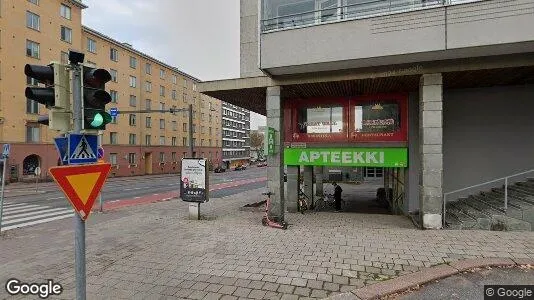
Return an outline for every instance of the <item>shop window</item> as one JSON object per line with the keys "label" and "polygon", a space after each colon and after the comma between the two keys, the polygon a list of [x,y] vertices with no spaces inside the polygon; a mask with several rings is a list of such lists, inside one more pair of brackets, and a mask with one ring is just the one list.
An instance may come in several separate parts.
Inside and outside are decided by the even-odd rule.
{"label": "shop window", "polygon": [[354,125],[352,137],[356,138],[377,137],[385,137],[392,136],[401,130],[401,111],[399,103],[396,101],[380,101],[375,103],[371,102],[361,103],[354,106]]}
{"label": "shop window", "polygon": [[298,110],[297,121],[298,119],[297,129],[299,133],[318,134],[335,133],[339,133],[343,132],[343,107],[316,107],[312,108],[301,108]]}

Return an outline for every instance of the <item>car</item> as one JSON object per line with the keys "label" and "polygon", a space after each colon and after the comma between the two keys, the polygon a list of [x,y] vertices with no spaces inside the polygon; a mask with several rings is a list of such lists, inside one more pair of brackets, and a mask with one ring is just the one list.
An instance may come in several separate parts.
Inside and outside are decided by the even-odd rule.
{"label": "car", "polygon": [[219,166],[215,168],[214,171],[216,173],[221,173],[226,171],[226,169],[221,166]]}
{"label": "car", "polygon": [[239,165],[235,167],[234,170],[236,171],[245,170],[246,168],[246,166],[244,165]]}
{"label": "car", "polygon": [[259,162],[257,165],[257,167],[266,167],[267,166],[267,162]]}

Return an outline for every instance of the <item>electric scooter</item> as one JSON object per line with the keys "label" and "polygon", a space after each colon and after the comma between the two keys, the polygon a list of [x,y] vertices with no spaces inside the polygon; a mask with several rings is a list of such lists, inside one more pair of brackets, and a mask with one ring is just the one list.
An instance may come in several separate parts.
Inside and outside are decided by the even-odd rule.
{"label": "electric scooter", "polygon": [[262,221],[263,226],[267,226],[275,228],[283,229],[287,229],[288,225],[287,223],[283,221],[279,222],[270,218],[268,214],[270,206],[270,196],[274,193],[268,192],[264,193],[262,193],[262,195],[266,195],[268,196],[266,200],[266,207],[265,216],[263,216]]}

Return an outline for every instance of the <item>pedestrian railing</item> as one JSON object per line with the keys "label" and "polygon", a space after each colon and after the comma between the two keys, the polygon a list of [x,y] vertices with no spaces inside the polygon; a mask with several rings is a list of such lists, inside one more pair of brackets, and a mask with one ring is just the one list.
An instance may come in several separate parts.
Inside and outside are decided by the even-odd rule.
{"label": "pedestrian railing", "polygon": [[495,184],[500,182],[504,182],[504,209],[506,213],[508,206],[508,186],[510,179],[515,177],[524,176],[531,173],[534,174],[534,169],[530,169],[532,170],[525,171],[504,177],[485,182],[460,189],[449,192],[443,194],[443,204],[442,213],[443,211],[442,224],[444,228],[446,224],[445,220],[446,218],[446,207],[448,196],[462,192],[468,191],[477,188],[491,184]]}

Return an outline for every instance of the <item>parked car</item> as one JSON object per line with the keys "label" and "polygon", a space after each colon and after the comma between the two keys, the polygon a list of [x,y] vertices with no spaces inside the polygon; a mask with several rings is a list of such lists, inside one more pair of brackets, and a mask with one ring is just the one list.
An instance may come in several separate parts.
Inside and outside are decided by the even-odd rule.
{"label": "parked car", "polygon": [[221,173],[226,171],[226,169],[221,166],[219,166],[215,168],[214,171],[216,173]]}
{"label": "parked car", "polygon": [[246,168],[246,166],[244,165],[240,165],[236,166],[234,170],[236,171],[245,170]]}
{"label": "parked car", "polygon": [[259,162],[257,165],[257,167],[266,167],[267,166],[267,162]]}

